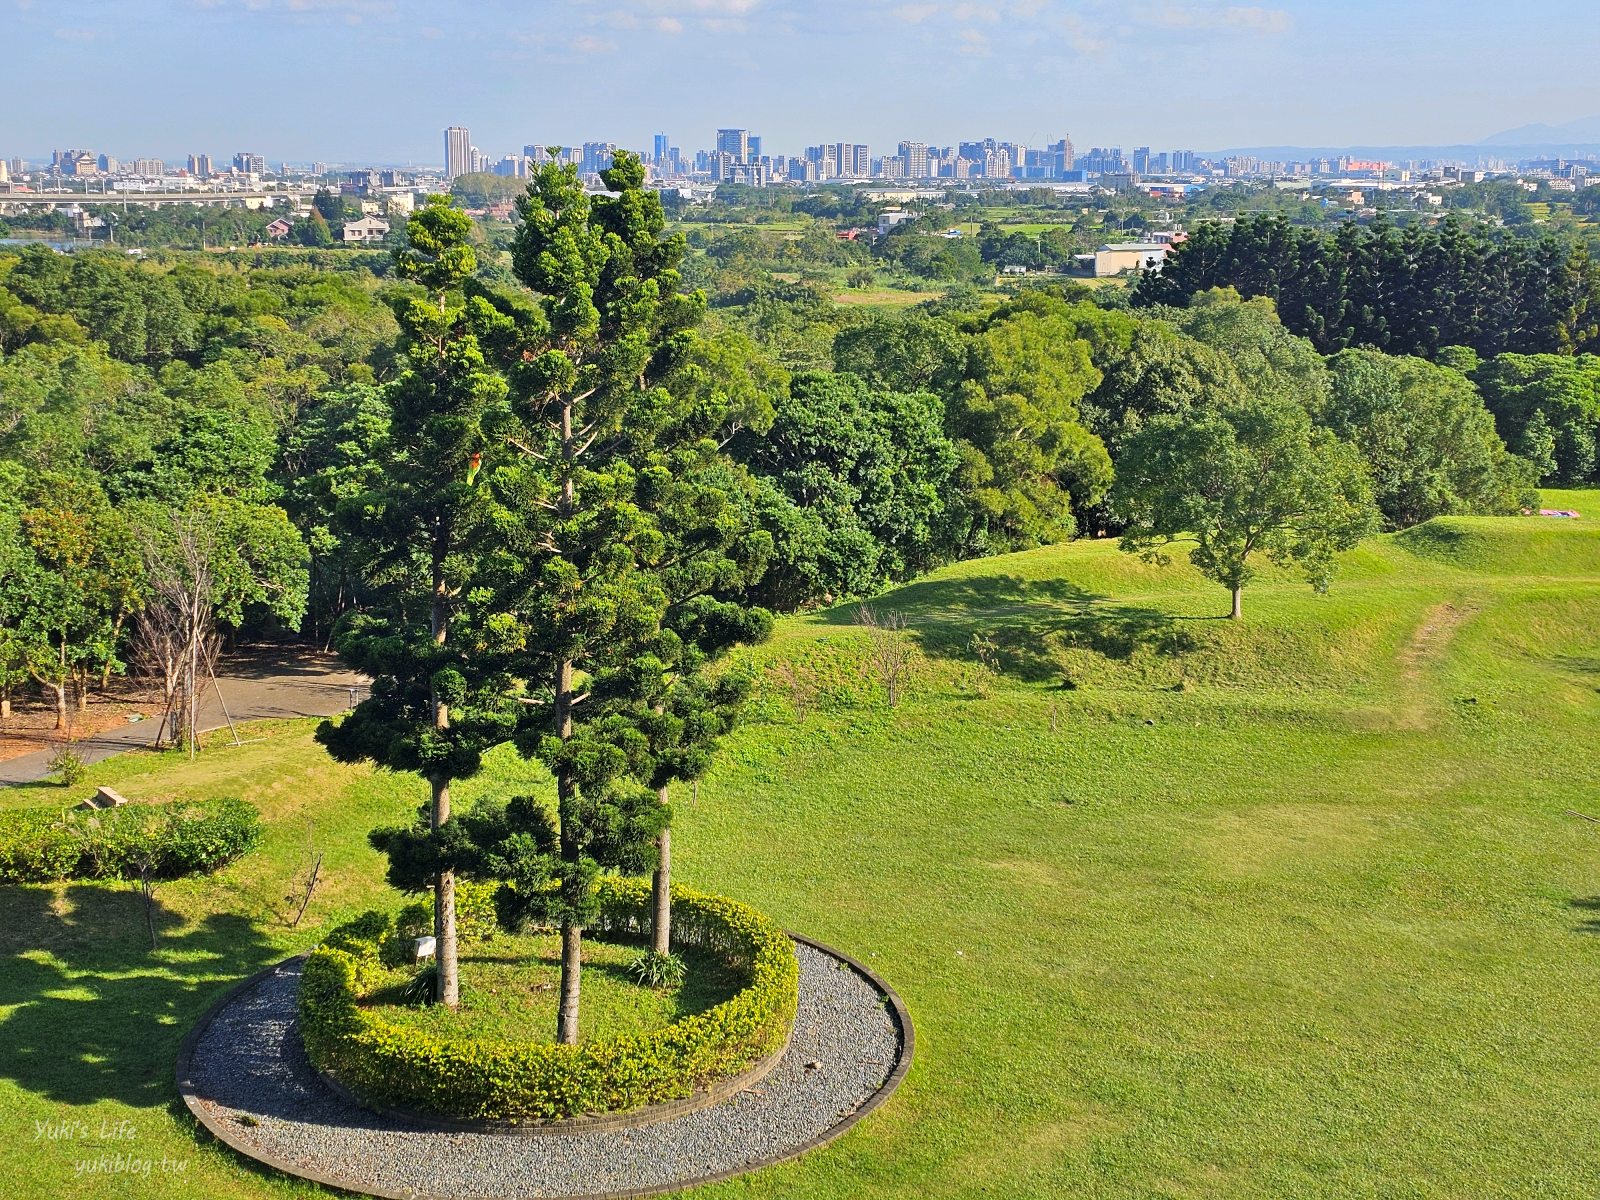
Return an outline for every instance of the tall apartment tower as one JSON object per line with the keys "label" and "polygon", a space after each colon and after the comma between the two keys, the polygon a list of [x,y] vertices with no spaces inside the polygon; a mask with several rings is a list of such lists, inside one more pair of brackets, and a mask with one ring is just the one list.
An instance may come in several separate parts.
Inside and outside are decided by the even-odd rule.
{"label": "tall apartment tower", "polygon": [[720,154],[728,154],[739,164],[748,164],[751,160],[751,141],[749,129],[718,129],[717,134],[716,152]]}
{"label": "tall apartment tower", "polygon": [[653,163],[659,168],[665,167],[670,157],[670,140],[667,134],[663,132],[654,135],[653,144]]}
{"label": "tall apartment tower", "polygon": [[832,147],[838,176],[849,178],[865,178],[871,174],[871,165],[868,145],[839,142]]}
{"label": "tall apartment tower", "polygon": [[448,181],[471,171],[473,150],[469,130],[465,127],[451,126],[444,131],[445,147],[445,175]]}
{"label": "tall apartment tower", "polygon": [[926,178],[929,174],[929,164],[928,149],[925,143],[904,141],[899,144],[900,157],[905,160],[905,175],[909,178]]}

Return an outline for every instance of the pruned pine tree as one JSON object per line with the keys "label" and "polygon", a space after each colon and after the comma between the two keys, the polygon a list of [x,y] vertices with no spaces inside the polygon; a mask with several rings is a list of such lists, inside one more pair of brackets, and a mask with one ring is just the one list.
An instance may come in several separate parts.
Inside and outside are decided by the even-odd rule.
{"label": "pruned pine tree", "polygon": [[395,255],[398,274],[425,287],[428,298],[413,298],[401,310],[403,370],[386,395],[392,411],[379,487],[345,506],[345,518],[374,554],[369,577],[386,581],[376,601],[344,620],[334,640],[340,655],[372,678],[371,694],[341,724],[324,723],[317,735],[336,757],[419,774],[432,789],[425,828],[374,830],[372,842],[391,856],[390,880],[404,889],[431,883],[434,894],[438,1002],[454,1007],[459,1002],[454,887],[460,840],[451,826],[451,782],[477,773],[484,751],[510,738],[517,714],[501,656],[484,643],[482,626],[462,619],[485,552],[475,540],[481,511],[477,471],[485,445],[484,424],[504,408],[506,384],[487,366],[460,290],[477,265],[468,238],[471,220],[442,197],[433,197],[407,222],[408,245]]}
{"label": "pruned pine tree", "polygon": [[534,177],[523,200],[513,267],[533,297],[486,297],[478,315],[508,362],[512,414],[501,434],[512,453],[492,473],[500,614],[489,623],[518,644],[509,662],[530,690],[516,737],[520,751],[545,763],[556,779],[554,823],[523,803],[509,809],[517,832],[501,867],[510,879],[506,916],[543,919],[561,927],[562,961],[558,1040],[578,1041],[583,929],[593,918],[593,881],[601,870],[658,868],[659,894],[665,897],[671,858],[663,791],[672,779],[698,775],[732,716],[741,688],[732,680],[710,683],[701,673],[711,657],[737,642],[764,635],[770,618],[734,598],[763,570],[768,541],[747,529],[735,494],[737,478],[720,455],[716,409],[681,369],[704,309],[704,297],[679,293],[682,237],[666,235],[659,197],[646,188],[639,158],[621,153],[603,178],[613,195],[588,196],[575,169],[547,166]]}

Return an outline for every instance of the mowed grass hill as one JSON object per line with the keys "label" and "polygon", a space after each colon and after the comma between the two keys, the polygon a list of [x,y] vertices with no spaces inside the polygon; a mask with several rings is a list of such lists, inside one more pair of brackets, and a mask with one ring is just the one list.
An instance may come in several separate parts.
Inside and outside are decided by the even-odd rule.
{"label": "mowed grass hill", "polygon": [[[876,599],[872,609],[905,617],[912,653],[899,705],[885,702],[884,652],[850,607],[791,620],[749,657],[762,675],[749,720],[701,786],[676,793],[675,859],[684,882],[736,896],[869,962],[902,993],[917,1026],[917,1062],[897,1099],[829,1150],[695,1195],[703,1197],[1591,1197],[1600,1193],[1600,826],[1572,813],[1600,814],[1600,493],[1547,496],[1585,519],[1442,519],[1345,554],[1329,595],[1270,570],[1246,591],[1244,622],[1224,621],[1228,595],[1182,564],[1150,565],[1100,541],[960,564]],[[120,887],[0,888],[0,1110],[12,1135],[7,1174],[17,1196],[256,1197],[311,1194],[199,1142],[174,1104],[173,1061],[180,1036],[228,982],[313,942],[329,925],[373,904],[396,905],[365,830],[406,816],[424,797],[419,784],[328,762],[304,724],[261,727],[243,748],[213,745],[195,765],[169,756],[111,760],[94,773],[135,798],[241,794],[269,820],[266,845],[213,879],[162,885],[162,949],[150,953],[137,896]],[[465,794],[545,788],[541,773],[502,752]],[[288,899],[311,848],[325,855],[326,881],[297,930]],[[117,1151],[152,1163],[149,1174],[110,1175],[80,1164]],[[0,793],[0,804],[61,804],[61,788]],[[80,1122],[69,1137],[34,1136],[37,1122]],[[122,1145],[101,1135],[124,1119],[137,1131]]]}

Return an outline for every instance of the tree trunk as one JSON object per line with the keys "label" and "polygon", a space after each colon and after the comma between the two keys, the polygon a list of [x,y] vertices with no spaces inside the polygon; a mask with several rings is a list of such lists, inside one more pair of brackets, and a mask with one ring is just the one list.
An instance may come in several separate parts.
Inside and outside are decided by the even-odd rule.
{"label": "tree trunk", "polygon": [[[574,918],[585,898],[574,894],[581,854],[576,823],[576,784],[570,764],[563,763],[557,773],[559,840],[564,873],[562,883],[566,904],[561,923],[562,951],[558,1021],[558,1043],[577,1046],[582,962],[581,951],[582,928]],[[553,691],[553,731],[565,743],[572,739],[574,661],[564,657],[556,666]],[[573,401],[566,397],[561,412],[562,459],[565,467],[559,511],[565,519],[572,517],[576,500],[572,467],[576,454],[573,423]]]}
{"label": "tree trunk", "polygon": [[[671,885],[671,831],[669,826],[662,829],[658,837],[658,864],[653,876],[653,951],[662,956],[670,953],[671,933],[670,889]],[[665,806],[668,799],[668,789],[664,786],[660,791],[660,801]]]}
{"label": "tree trunk", "polygon": [[66,731],[69,727],[69,721],[66,683],[65,681],[58,683],[52,683],[48,685],[55,694],[56,726],[56,731]]}
{"label": "tree trunk", "polygon": [[1242,586],[1237,585],[1232,587],[1231,592],[1232,601],[1231,606],[1230,619],[1237,620],[1242,619]]}
{"label": "tree trunk", "polygon": [[562,953],[559,1014],[558,1019],[558,1040],[561,1044],[577,1046],[579,1039],[578,1027],[581,973],[581,950],[582,928],[570,919],[563,919],[561,927]]}
{"label": "tree trunk", "polygon": [[189,649],[187,672],[188,678],[187,701],[187,736],[189,757],[192,761],[197,754],[198,731],[198,674],[200,631],[199,598],[195,596],[190,612]]}
{"label": "tree trunk", "polygon": [[[436,873],[434,893],[436,972],[436,1001],[452,1010],[459,1006],[459,969],[457,945],[454,872],[447,869]],[[433,590],[430,625],[435,644],[443,645],[447,638],[446,586],[443,573],[444,547],[436,540],[433,565]],[[431,828],[436,831],[449,819],[451,799],[448,778],[432,779]],[[440,731],[450,728],[448,705],[431,693],[434,727]]]}
{"label": "tree trunk", "polygon": [[[436,1002],[452,1009],[459,1007],[459,975],[454,872],[447,869],[436,874],[434,893],[434,934],[436,941]],[[447,781],[433,781],[432,828],[436,830],[450,817],[450,793]]]}
{"label": "tree trunk", "polygon": [[[562,953],[557,1041],[569,1045],[577,1045],[581,968],[581,928],[574,919],[573,912],[582,899],[569,893],[565,898],[567,909],[561,921]],[[575,825],[576,786],[570,766],[563,764],[557,773],[559,836],[564,873],[571,872],[561,881],[564,892],[573,887],[580,860],[580,852]],[[573,664],[571,660],[562,660],[557,667],[554,690],[554,717],[556,733],[564,742],[572,737],[572,702]]]}

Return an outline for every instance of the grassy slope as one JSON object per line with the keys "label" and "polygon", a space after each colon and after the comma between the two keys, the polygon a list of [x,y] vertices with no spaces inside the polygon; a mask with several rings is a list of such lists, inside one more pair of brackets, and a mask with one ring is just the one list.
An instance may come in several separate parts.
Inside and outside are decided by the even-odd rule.
{"label": "grassy slope", "polygon": [[[831,1150],[701,1195],[722,1196],[1592,1196],[1600,1186],[1592,1118],[1600,1093],[1592,1049],[1600,1040],[1600,833],[1563,810],[1594,811],[1600,776],[1592,735],[1600,709],[1600,527],[1528,521],[1457,521],[1361,547],[1325,598],[1272,573],[1247,592],[1243,626],[1214,619],[1227,598],[1183,566],[1156,567],[1089,543],[955,566],[879,601],[908,615],[926,653],[910,700],[892,712],[880,703],[848,612],[788,621],[758,659],[797,662],[819,697],[801,720],[776,679],[695,800],[680,796],[674,844],[682,879],[759,903],[782,921],[864,956],[900,989],[918,1026],[918,1062],[897,1101]],[[223,982],[302,944],[380,891],[379,864],[362,835],[421,800],[420,788],[326,763],[301,725],[195,763],[126,759],[97,769],[132,796],[234,792],[258,801],[273,823],[269,847],[211,882],[167,886],[165,948],[151,960],[131,895],[89,887],[0,891],[0,933],[12,958],[0,974],[0,1109],[25,1136],[10,1161],[18,1195],[247,1196],[302,1193],[195,1144],[170,1109],[176,1040]],[[112,1143],[31,1141],[34,1119],[133,1120],[151,1178],[74,1178],[73,1162]],[[298,932],[280,915],[310,818],[332,873]],[[974,634],[996,644],[999,674],[973,662]],[[538,788],[537,774],[502,757],[495,774]],[[161,1155],[189,1162],[183,1176],[160,1178]],[[43,788],[5,802],[54,800]]]}

